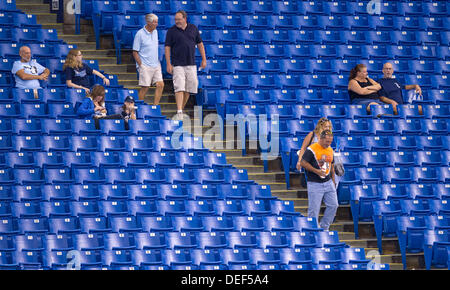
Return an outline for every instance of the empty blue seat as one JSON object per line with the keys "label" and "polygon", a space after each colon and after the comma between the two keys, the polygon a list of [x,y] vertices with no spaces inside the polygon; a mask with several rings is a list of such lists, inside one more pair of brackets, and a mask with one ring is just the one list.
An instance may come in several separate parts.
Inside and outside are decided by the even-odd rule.
{"label": "empty blue seat", "polygon": [[[234,229],[233,218],[229,216],[203,216],[202,219],[205,229],[205,230],[214,232],[231,231]],[[199,242],[201,246],[201,235]]]}
{"label": "empty blue seat", "polygon": [[43,189],[43,193],[42,200],[50,201],[65,200],[71,200],[72,198],[72,191],[69,185],[59,184],[57,185],[44,185]]}
{"label": "empty blue seat", "polygon": [[189,200],[188,202],[187,200],[187,206],[189,214],[193,216],[202,216],[215,215],[216,213],[214,207],[214,202],[210,201],[193,201]]}
{"label": "empty blue seat", "polygon": [[216,203],[216,208],[217,214],[221,216],[228,215],[243,215],[244,213],[242,205],[240,201],[236,200],[218,200],[214,203]]}
{"label": "empty blue seat", "polygon": [[416,151],[418,147],[417,148],[417,143],[415,138],[413,137],[415,136],[391,136],[390,138],[389,136],[391,147],[392,148],[396,149],[394,150],[405,151]]}
{"label": "empty blue seat", "polygon": [[41,204],[42,214],[43,216],[52,217],[67,217],[71,216],[71,212],[70,203],[66,201],[52,201],[50,202],[42,202]]}
{"label": "empty blue seat", "polygon": [[[73,202],[71,203],[72,211],[73,215],[80,216],[80,218],[82,217],[94,217],[100,214],[100,211],[99,206],[97,201],[80,201],[78,202]],[[104,229],[101,218],[99,219],[94,221],[90,220],[92,222],[96,225],[95,229],[93,226],[92,230],[97,229]],[[80,219],[80,223],[83,230],[86,230],[83,226],[88,225],[88,220],[83,220],[83,223],[81,219]],[[90,230],[89,228],[87,231],[89,232]]]}
{"label": "empty blue seat", "polygon": [[196,233],[190,232],[167,232],[166,235],[168,246],[170,248],[175,250],[176,249],[181,249],[196,248],[197,246],[197,238]]}
{"label": "empty blue seat", "polygon": [[373,201],[373,217],[377,238],[378,248],[380,252],[382,252],[381,236],[386,236],[396,236],[397,224],[396,217],[401,215],[401,211],[400,204],[394,201]]}
{"label": "empty blue seat", "polygon": [[123,136],[99,136],[98,139],[99,146],[99,150],[104,152],[109,151],[126,151],[125,149],[127,145]]}
{"label": "empty blue seat", "polygon": [[43,136],[41,137],[42,149],[49,152],[56,151],[69,151],[71,146],[70,145],[70,138],[71,137],[62,135],[60,136]]}
{"label": "empty blue seat", "polygon": [[425,264],[427,271],[433,266],[440,268],[448,267],[448,251],[447,251],[449,240],[449,235],[447,231],[439,230],[435,231],[431,230],[427,230],[424,234],[424,250]]}
{"label": "empty blue seat", "polygon": [[80,231],[80,226],[79,221],[77,217],[54,217],[48,219],[49,228],[49,232],[51,233],[58,234],[68,234],[79,233]]}
{"label": "empty blue seat", "polygon": [[174,229],[171,217],[168,216],[166,217],[142,216],[140,218],[139,216],[140,226],[141,224],[143,230],[145,231],[152,232],[169,231],[173,231]]}
{"label": "empty blue seat", "polygon": [[182,200],[173,200],[163,201],[163,200],[157,202],[157,208],[158,214],[162,215],[166,215],[179,216],[186,215],[187,211],[186,207],[186,203]]}

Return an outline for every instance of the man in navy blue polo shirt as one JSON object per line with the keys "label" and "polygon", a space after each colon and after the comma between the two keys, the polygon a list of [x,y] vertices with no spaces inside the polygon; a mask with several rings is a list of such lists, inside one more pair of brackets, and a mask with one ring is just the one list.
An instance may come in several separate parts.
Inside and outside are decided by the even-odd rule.
{"label": "man in navy blue polo shirt", "polygon": [[198,47],[202,60],[200,67],[203,69],[206,67],[206,58],[204,46],[198,28],[194,25],[187,22],[187,15],[185,11],[180,10],[175,15],[175,25],[168,29],[165,41],[165,54],[168,73],[173,75],[173,82],[177,107],[177,119],[182,118],[183,110],[188,100],[191,93],[196,94],[198,87],[197,69],[195,61],[195,46]]}
{"label": "man in navy blue polo shirt", "polygon": [[[418,95],[422,95],[422,92],[420,86],[416,84],[412,85],[407,85],[403,86],[400,82],[393,77],[394,71],[392,63],[385,63],[383,66],[383,78],[378,81],[382,88],[378,93],[380,97],[380,99],[384,102],[392,105],[394,109],[394,113],[397,114],[397,104],[404,104],[402,89],[410,90],[414,89]],[[419,106],[419,112],[421,109]]]}

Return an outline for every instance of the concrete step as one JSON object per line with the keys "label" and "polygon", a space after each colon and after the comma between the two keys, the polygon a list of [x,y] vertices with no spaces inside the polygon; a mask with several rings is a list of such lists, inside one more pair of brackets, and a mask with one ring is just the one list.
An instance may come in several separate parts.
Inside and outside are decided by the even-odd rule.
{"label": "concrete step", "polygon": [[[99,64],[99,67],[101,70],[108,71],[115,74],[118,73],[127,73],[136,72],[135,66],[134,65],[126,64]],[[91,49],[87,50],[89,51],[93,50]],[[95,42],[94,44],[94,49],[95,47]],[[138,86],[135,87],[139,88]],[[84,49],[83,52],[85,51]]]}
{"label": "concrete step", "polygon": [[[93,25],[91,21],[87,21],[83,19],[81,19],[80,29],[80,33],[94,35],[94,30]],[[71,34],[75,34],[75,25],[73,24],[64,24],[63,34],[64,33]]]}
{"label": "concrete step", "polygon": [[102,49],[98,50],[83,50],[83,57],[87,59],[95,59],[98,57],[106,57],[104,56],[111,57],[115,57],[115,50],[113,49]]}
{"label": "concrete step", "polygon": [[37,2],[39,1],[36,1],[32,3],[20,3],[20,1],[17,1],[16,4],[16,8],[19,9],[28,14],[46,13],[50,13],[50,4],[38,3]]}
{"label": "concrete step", "polygon": [[43,12],[41,13],[31,13],[34,14],[36,17],[37,23],[57,23],[57,15],[52,13],[47,12]]}
{"label": "concrete step", "polygon": [[84,42],[76,41],[78,42],[65,41],[69,44],[73,44],[76,45],[77,49],[82,50],[80,51],[89,50],[93,50],[97,47],[96,46],[95,42]]}
{"label": "concrete step", "polygon": [[66,42],[74,43],[81,42],[95,42],[95,36],[90,34],[59,34],[58,36],[61,38],[65,39]]}
{"label": "concrete step", "polygon": [[[18,5],[31,4],[44,4],[44,1],[42,0],[18,0],[14,1],[16,2],[16,8]],[[45,4],[48,5],[50,4]]]}

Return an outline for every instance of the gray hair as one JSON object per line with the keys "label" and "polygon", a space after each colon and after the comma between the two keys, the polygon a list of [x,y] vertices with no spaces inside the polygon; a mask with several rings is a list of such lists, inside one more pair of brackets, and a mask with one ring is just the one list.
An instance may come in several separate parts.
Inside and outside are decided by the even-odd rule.
{"label": "gray hair", "polygon": [[158,16],[152,13],[149,14],[148,13],[145,17],[145,20],[148,22],[155,22],[153,21],[158,20]]}

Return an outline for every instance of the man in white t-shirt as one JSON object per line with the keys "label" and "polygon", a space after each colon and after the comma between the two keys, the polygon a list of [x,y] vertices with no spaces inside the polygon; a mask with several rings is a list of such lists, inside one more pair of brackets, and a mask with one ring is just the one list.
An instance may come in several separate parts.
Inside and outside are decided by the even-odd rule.
{"label": "man in white t-shirt", "polygon": [[41,88],[39,81],[47,81],[50,71],[38,63],[33,59],[31,59],[31,49],[26,46],[22,46],[19,51],[19,54],[21,58],[20,60],[14,62],[12,70],[13,75],[14,75],[17,88],[26,89],[37,89]]}
{"label": "man in white t-shirt", "polygon": [[162,76],[161,65],[159,60],[158,49],[159,44],[158,35],[156,28],[158,24],[158,17],[154,14],[147,14],[145,17],[147,24],[136,33],[133,44],[133,56],[136,62],[139,75],[139,84],[141,87],[138,96],[140,100],[144,100],[146,94],[150,86],[156,85],[156,88],[154,100],[154,105],[158,105],[160,101],[164,86],[164,84]]}

